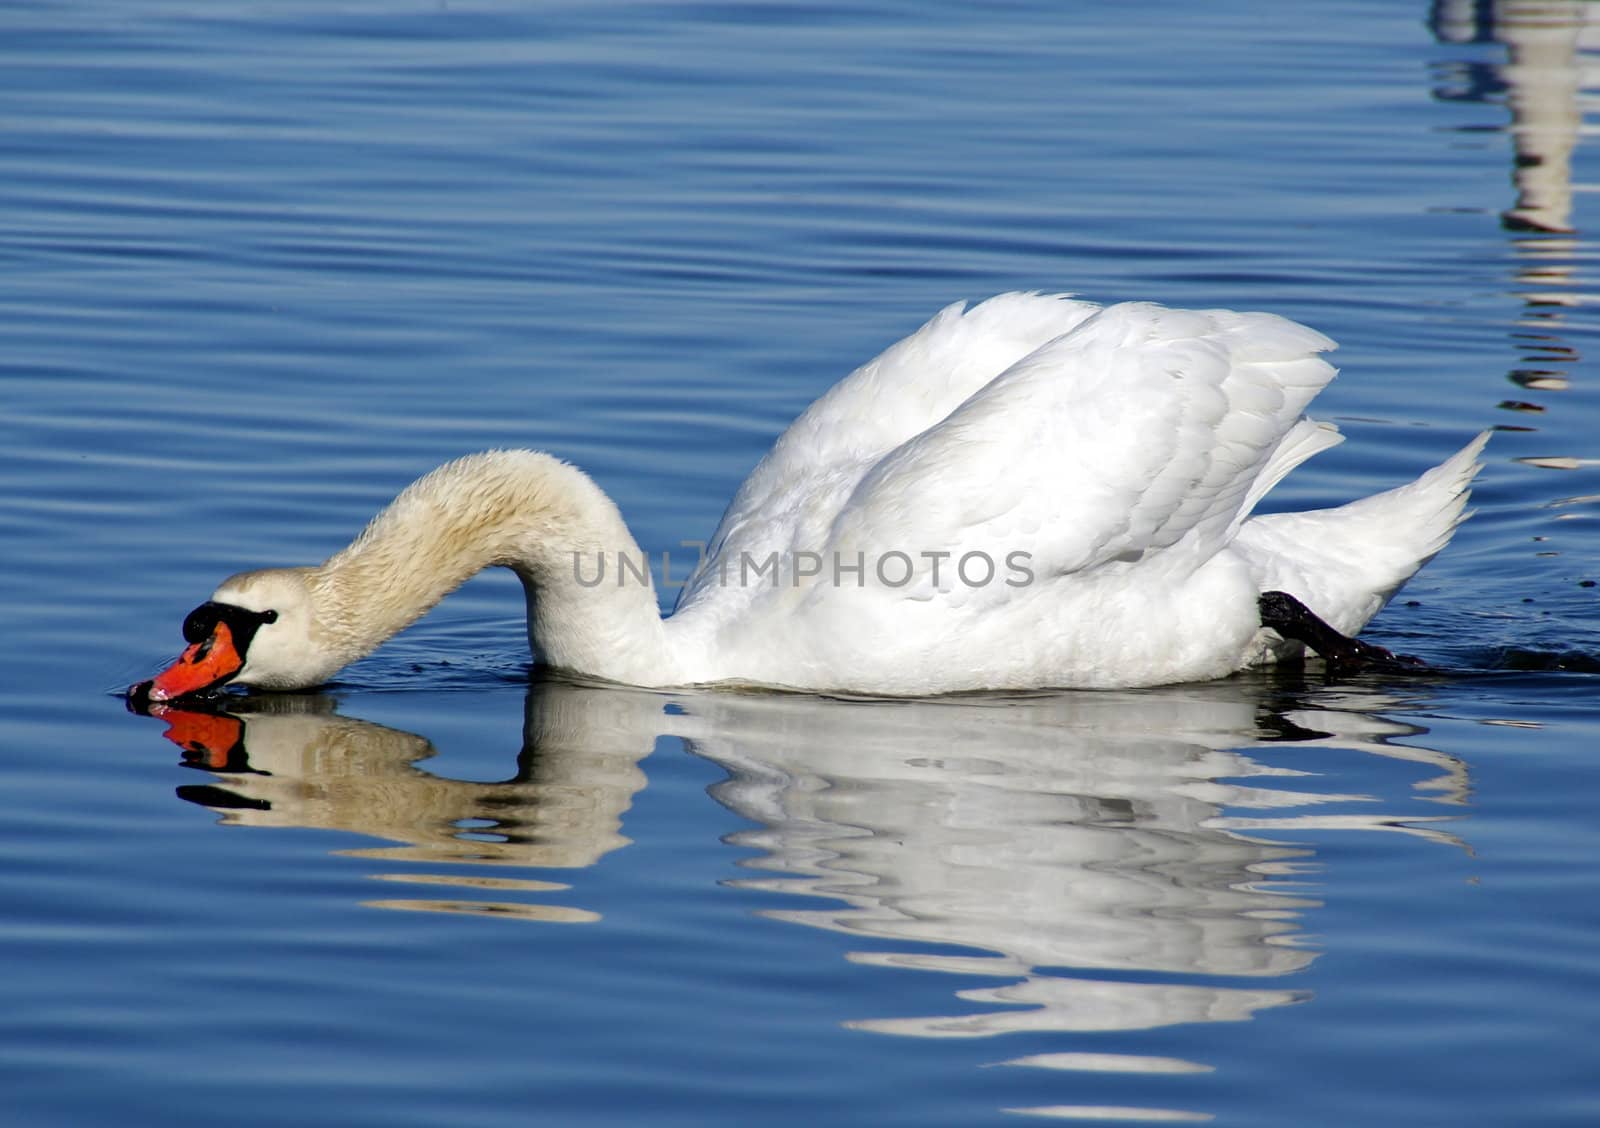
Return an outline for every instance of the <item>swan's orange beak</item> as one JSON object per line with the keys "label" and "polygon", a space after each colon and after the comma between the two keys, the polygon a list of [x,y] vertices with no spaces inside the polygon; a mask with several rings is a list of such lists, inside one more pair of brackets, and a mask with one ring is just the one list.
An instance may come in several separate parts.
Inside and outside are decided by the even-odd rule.
{"label": "swan's orange beak", "polygon": [[223,683],[238,673],[244,665],[243,658],[235,644],[232,630],[227,623],[218,620],[207,638],[190,646],[172,665],[152,679],[130,688],[130,695],[137,700],[160,702],[176,699]]}

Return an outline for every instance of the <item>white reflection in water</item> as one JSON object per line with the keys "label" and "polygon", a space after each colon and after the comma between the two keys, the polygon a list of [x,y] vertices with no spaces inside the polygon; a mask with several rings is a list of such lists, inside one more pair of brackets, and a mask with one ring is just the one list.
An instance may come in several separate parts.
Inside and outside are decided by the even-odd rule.
{"label": "white reflection in water", "polygon": [[[1574,343],[1563,334],[1568,310],[1596,302],[1586,270],[1593,256],[1574,219],[1574,193],[1595,191],[1597,186],[1574,183],[1573,159],[1585,133],[1594,131],[1584,120],[1600,103],[1600,5],[1583,0],[1436,0],[1431,21],[1436,37],[1444,44],[1496,43],[1504,47],[1504,60],[1494,64],[1449,62],[1444,83],[1434,92],[1441,100],[1503,104],[1510,120],[1503,127],[1510,136],[1515,201],[1500,214],[1517,256],[1515,291],[1526,307],[1513,343],[1526,354],[1509,379],[1532,393],[1566,391],[1570,385],[1569,367],[1582,360]],[[1548,468],[1570,469],[1571,459],[1553,457],[1520,461]],[[1518,400],[1501,405],[1523,413],[1543,412],[1545,405]]]}
{"label": "white reflection in water", "polygon": [[824,909],[769,911],[776,918],[892,942],[982,950],[983,956],[877,948],[851,956],[858,962],[1005,978],[1006,984],[958,993],[984,1009],[956,1015],[855,1021],[859,1028],[926,1037],[969,1037],[1023,1030],[1120,1030],[1197,1021],[1232,1021],[1305,997],[1292,989],[1136,982],[1063,974],[1061,969],[1271,979],[1301,971],[1316,955],[1298,943],[1301,913],[1317,904],[1274,883],[1305,872],[1312,851],[1259,834],[1331,826],[1430,833],[1415,824],[1374,813],[1326,815],[1319,809],[1370,797],[1317,792],[1310,777],[1254,759],[1243,750],[1261,742],[1263,723],[1317,742],[1428,761],[1439,772],[1428,784],[1456,798],[1466,789],[1460,764],[1441,754],[1385,742],[1418,731],[1364,711],[1308,709],[1262,716],[1263,701],[1236,682],[1212,686],[901,706],[797,705],[778,699],[696,703],[705,731],[691,746],[731,771],[713,793],[727,806],[762,826],[732,839],[761,853],[747,865],[780,876],[743,879],[740,886],[825,898]]}
{"label": "white reflection in water", "polygon": [[1585,110],[1594,102],[1592,91],[1600,87],[1600,60],[1593,53],[1600,45],[1600,12],[1587,0],[1456,0],[1442,0],[1434,6],[1432,21],[1436,36],[1446,44],[1492,40],[1506,47],[1505,61],[1492,69],[1493,81],[1477,83],[1478,100],[1491,92],[1501,94],[1511,117],[1509,128],[1515,151],[1513,178],[1517,192],[1516,204],[1501,214],[1509,229],[1553,233],[1572,232],[1572,159],[1581,137]]}
{"label": "white reflection in water", "polygon": [[[460,874],[383,873],[387,881],[449,885],[463,897],[373,900],[374,905],[573,922],[597,919],[592,911],[545,902],[567,884],[500,876],[504,867],[575,871],[626,845],[621,821],[646,778],[639,763],[665,733],[729,772],[711,793],[730,810],[759,825],[729,839],[757,852],[733,886],[816,900],[818,907],[764,910],[772,918],[870,938],[855,962],[999,979],[989,987],[959,990],[961,1013],[850,1021],[857,1028],[918,1037],[970,1037],[1022,1030],[1133,1030],[1194,1021],[1236,1021],[1307,997],[1298,988],[1268,984],[1305,969],[1317,955],[1300,941],[1314,851],[1292,839],[1306,829],[1383,830],[1454,841],[1433,819],[1371,810],[1375,797],[1318,790],[1319,778],[1292,767],[1300,749],[1324,746],[1426,766],[1416,794],[1448,807],[1463,802],[1469,782],[1453,757],[1394,740],[1423,732],[1377,713],[1395,702],[1371,692],[1319,690],[1305,698],[1269,681],[1240,680],[1174,689],[891,702],[844,701],[797,695],[668,694],[540,681],[528,694],[523,746],[507,779],[489,784],[439,778],[420,766],[434,751],[425,738],[337,715],[325,698],[245,699],[220,716],[167,710],[168,736],[219,781],[182,794],[219,811],[228,825],[330,827],[402,843],[347,852],[388,862],[465,863]],[[1185,977],[1182,982],[1120,980],[1155,975]]]}

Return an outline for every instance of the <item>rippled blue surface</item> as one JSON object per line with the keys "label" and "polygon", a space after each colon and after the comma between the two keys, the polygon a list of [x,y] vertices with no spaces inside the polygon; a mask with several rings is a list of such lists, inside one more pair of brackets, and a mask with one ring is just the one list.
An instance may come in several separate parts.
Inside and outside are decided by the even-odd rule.
{"label": "rippled blue surface", "polygon": [[[1600,1119],[1594,1040],[1600,997],[1600,667],[1596,253],[1600,16],[1589,3],[1015,4],[592,4],[63,1],[0,7],[0,625],[0,1088],[14,1124],[991,1124],[1032,1117],[1243,1124],[1585,1125]],[[1371,631],[1451,672],[1410,681],[1250,679],[1173,690],[894,704],[596,689],[529,677],[519,589],[509,577],[483,576],[320,696],[241,704],[235,716],[133,717],[113,695],[177,647],[180,616],[236,568],[322,559],[411,477],[470,448],[535,445],[581,463],[614,495],[651,556],[704,535],[765,445],[816,393],[944,304],[1019,287],[1280,311],[1338,337],[1345,374],[1318,404],[1351,436],[1272,495],[1284,508],[1331,503],[1408,478],[1484,427],[1499,427],[1467,527]]]}

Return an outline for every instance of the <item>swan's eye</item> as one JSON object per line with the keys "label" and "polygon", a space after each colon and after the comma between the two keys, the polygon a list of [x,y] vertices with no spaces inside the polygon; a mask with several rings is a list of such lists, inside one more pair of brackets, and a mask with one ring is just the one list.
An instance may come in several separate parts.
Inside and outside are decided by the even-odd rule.
{"label": "swan's eye", "polygon": [[270,609],[261,613],[260,619],[263,624],[270,624],[276,622],[279,616],[275,610]]}

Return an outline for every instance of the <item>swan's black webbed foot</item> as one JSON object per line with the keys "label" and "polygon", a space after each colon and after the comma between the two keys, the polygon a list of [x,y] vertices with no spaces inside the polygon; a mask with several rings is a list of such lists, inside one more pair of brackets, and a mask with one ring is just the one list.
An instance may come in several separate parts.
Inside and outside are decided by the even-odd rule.
{"label": "swan's black webbed foot", "polygon": [[1425,663],[1414,657],[1396,654],[1384,648],[1341,634],[1316,615],[1299,599],[1283,591],[1268,591],[1257,597],[1262,625],[1275,631],[1285,639],[1302,643],[1324,659],[1330,674],[1343,675],[1372,670],[1383,672],[1415,672],[1426,669]]}

